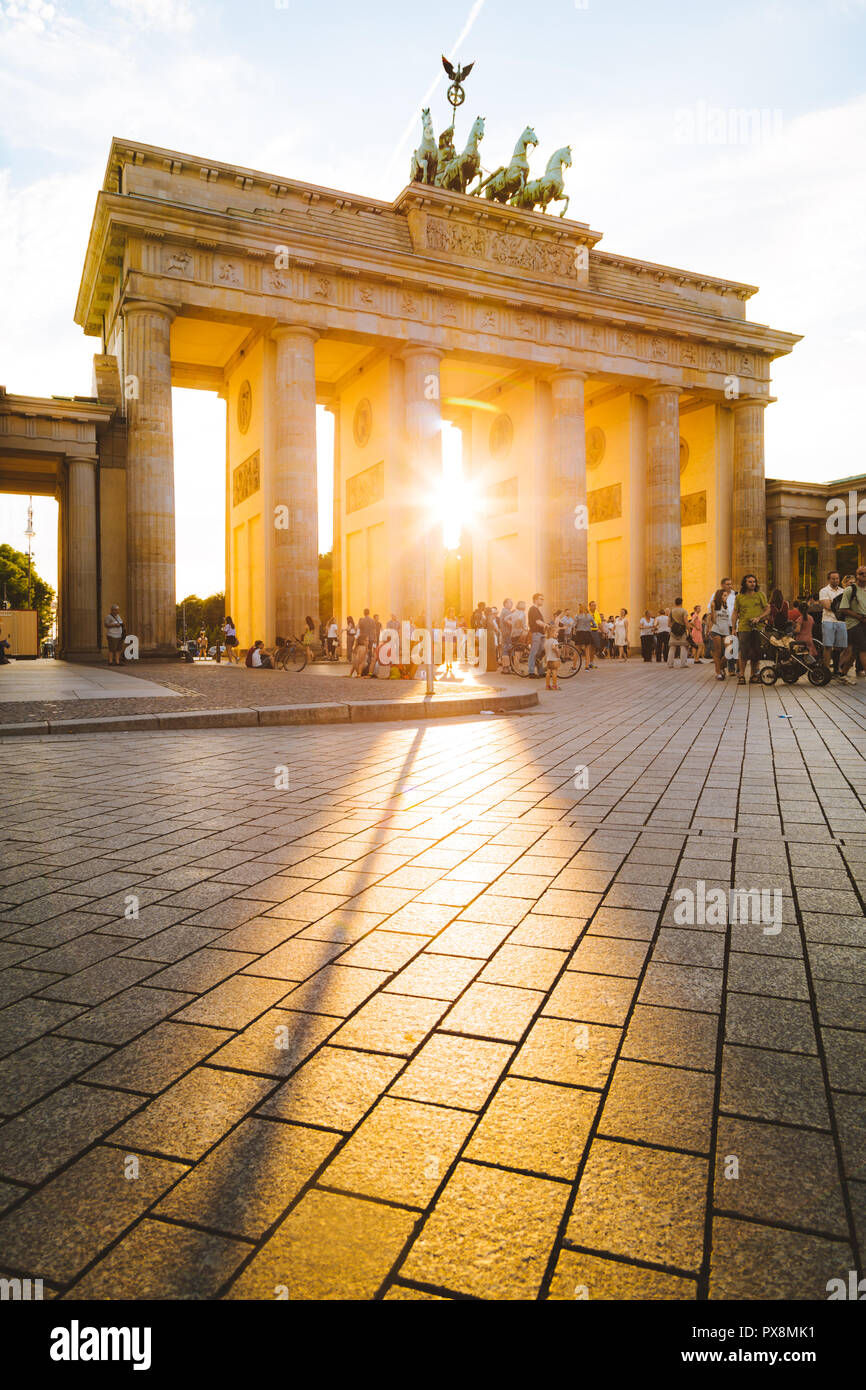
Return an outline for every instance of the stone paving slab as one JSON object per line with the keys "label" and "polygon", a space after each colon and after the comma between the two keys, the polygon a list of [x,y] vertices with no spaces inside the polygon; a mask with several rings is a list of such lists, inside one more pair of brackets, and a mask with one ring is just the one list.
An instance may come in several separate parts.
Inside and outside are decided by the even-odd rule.
{"label": "stone paving slab", "polygon": [[[866,1219],[866,701],[859,688],[736,688],[701,668],[670,672],[632,663],[582,674],[556,695],[543,692],[533,717],[327,725],[152,728],[3,743],[4,832],[0,842],[0,1273],[42,1279],[52,1297],[95,1299],[454,1299],[825,1300],[827,1281],[862,1267]],[[732,887],[767,896],[769,919],[728,920]],[[722,919],[698,907],[721,888]],[[310,677],[329,696],[336,678]]]}

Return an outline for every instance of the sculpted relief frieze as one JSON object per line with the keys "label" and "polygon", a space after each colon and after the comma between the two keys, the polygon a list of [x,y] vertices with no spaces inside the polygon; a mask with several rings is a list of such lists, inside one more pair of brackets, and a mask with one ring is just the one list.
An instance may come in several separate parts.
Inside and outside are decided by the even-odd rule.
{"label": "sculpted relief frieze", "polygon": [[[753,392],[768,393],[769,363],[765,354],[718,343],[698,341],[641,326],[620,327],[593,321],[583,308],[579,316],[567,311],[540,313],[515,301],[499,302],[468,287],[465,295],[452,289],[433,293],[393,278],[386,284],[356,276],[348,278],[294,258],[289,266],[256,263],[241,252],[235,255],[179,246],[154,246],[157,259],[153,269],[167,278],[221,290],[232,289],[255,296],[258,291],[318,307],[366,310],[374,314],[496,338],[510,338],[561,348],[628,358],[648,364],[737,378]],[[573,248],[430,215],[426,221],[426,243],[431,249],[480,258],[576,280]]]}
{"label": "sculpted relief frieze", "polygon": [[548,242],[531,240],[526,237],[430,216],[427,220],[426,243],[429,249],[486,260],[567,279],[578,280],[577,269],[573,251],[567,247],[557,246]]}

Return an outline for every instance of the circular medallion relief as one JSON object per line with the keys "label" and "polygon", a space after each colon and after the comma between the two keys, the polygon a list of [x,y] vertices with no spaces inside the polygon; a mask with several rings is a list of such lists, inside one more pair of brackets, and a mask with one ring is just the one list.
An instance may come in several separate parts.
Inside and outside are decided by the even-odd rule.
{"label": "circular medallion relief", "polygon": [[372,427],[372,408],[369,400],[365,397],[356,406],[353,423],[353,432],[356,445],[361,448],[367,444],[370,438]]}
{"label": "circular medallion relief", "polygon": [[680,474],[683,474],[689,462],[689,446],[686,440],[680,435],[679,444],[679,452]]}
{"label": "circular medallion relief", "polygon": [[586,438],[586,457],[587,467],[591,470],[597,468],[603,459],[606,447],[606,437],[602,427],[594,426],[587,431]]}
{"label": "circular medallion relief", "polygon": [[237,408],[237,417],[238,427],[241,434],[247,434],[251,420],[252,406],[252,396],[250,382],[246,379],[242,384],[239,392]]}
{"label": "circular medallion relief", "polygon": [[514,432],[513,423],[509,415],[501,414],[496,417],[491,427],[489,442],[490,453],[497,459],[504,459],[510,451],[512,445]]}

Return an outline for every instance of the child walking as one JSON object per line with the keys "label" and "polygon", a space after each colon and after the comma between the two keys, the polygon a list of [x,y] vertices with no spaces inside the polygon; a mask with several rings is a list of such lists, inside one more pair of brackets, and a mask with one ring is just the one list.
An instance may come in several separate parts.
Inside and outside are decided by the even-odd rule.
{"label": "child walking", "polygon": [[549,624],[545,630],[544,650],[546,671],[546,690],[558,690],[558,671],[560,663],[560,650],[556,635],[557,628],[555,624]]}

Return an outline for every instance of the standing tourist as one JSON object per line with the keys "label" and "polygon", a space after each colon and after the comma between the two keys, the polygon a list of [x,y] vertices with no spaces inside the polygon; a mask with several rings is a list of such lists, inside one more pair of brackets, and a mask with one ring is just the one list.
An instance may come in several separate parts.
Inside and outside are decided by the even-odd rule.
{"label": "standing tourist", "polygon": [[619,613],[614,620],[614,639],[619,659],[628,659],[629,654],[628,647],[629,642],[627,609],[621,608]]}
{"label": "standing tourist", "polygon": [[512,647],[512,623],[515,610],[512,598],[505,598],[502,607],[499,617],[501,638],[501,652],[500,671],[506,674],[510,669],[510,663]]}
{"label": "standing tourist", "polygon": [[709,611],[709,636],[717,680],[724,680],[726,670],[725,643],[731,632],[731,618],[728,606],[728,596],[723,588],[718,588],[711,601]]}
{"label": "standing tourist", "polygon": [[551,623],[545,630],[544,643],[544,651],[546,667],[546,688],[552,690],[558,690],[558,673],[560,662],[560,650],[557,638],[557,628]]}
{"label": "standing tourist", "polygon": [[670,611],[670,637],[667,664],[672,669],[678,662],[684,668],[687,660],[689,633],[688,635],[689,616],[683,606],[682,597],[677,597]]}
{"label": "standing tourist", "polygon": [[719,582],[719,587],[723,593],[727,603],[728,616],[731,621],[731,632],[726,659],[728,676],[735,676],[737,672],[737,661],[740,656],[740,643],[734,633],[734,600],[738,597],[734,593],[734,582],[727,574]]}
{"label": "standing tourist", "polygon": [[125,629],[118,605],[112,605],[109,612],[104,621],[109,653],[108,658],[108,665],[120,665]]}
{"label": "standing tourist", "polygon": [[443,623],[443,653],[445,668],[444,679],[449,680],[456,679],[453,672],[453,663],[455,659],[457,640],[457,620],[454,608],[448,608]]}
{"label": "standing tourist", "polygon": [[848,646],[840,663],[840,670],[850,683],[856,683],[858,663],[866,673],[866,566],[860,566],[857,570],[854,582],[845,588],[839,604],[839,613],[844,616],[848,633]]}
{"label": "standing tourist", "polygon": [[602,643],[601,616],[597,610],[597,605],[595,601],[590,601],[589,610],[592,621],[592,644],[589,669],[596,669],[597,661],[602,656]]}
{"label": "standing tourist", "polygon": [[657,616],[655,622],[656,644],[656,662],[661,663],[667,661],[670,637],[670,609],[663,609]]}
{"label": "standing tourist", "polygon": [[237,635],[236,628],[230,615],[227,614],[222,625],[222,630],[225,639],[224,643],[228,660],[239,664],[239,656],[238,649],[239,643]]}
{"label": "standing tourist", "polygon": [[848,645],[847,626],[844,619],[839,613],[839,607],[844,590],[840,582],[840,574],[836,571],[830,571],[827,576],[827,584],[818,592],[822,610],[821,627],[817,634],[823,645],[823,665],[838,675],[841,656]]}
{"label": "standing tourist", "polygon": [[339,634],[339,630],[336,618],[333,616],[328,620],[327,631],[328,657],[335,662],[338,658]]}
{"label": "standing tourist", "polygon": [[499,669],[500,641],[501,636],[498,619],[498,613],[495,605],[486,610],[485,619],[485,625],[487,636],[487,654],[486,669],[489,674]]}
{"label": "standing tourist", "polygon": [[646,610],[644,615],[639,621],[642,656],[645,662],[652,662],[655,645],[655,619],[649,610]]}
{"label": "standing tourist", "polygon": [[536,663],[538,658],[543,652],[546,624],[541,608],[543,601],[543,595],[539,593],[533,596],[532,604],[528,613],[528,630],[531,636],[531,642],[528,665],[530,678],[540,678],[541,673],[536,670]]}
{"label": "standing tourist", "polygon": [[[575,645],[581,649],[586,669],[593,669],[592,662],[593,651],[592,638],[592,618],[587,606],[581,603],[578,607],[578,611],[573,621],[571,632],[571,639]],[[566,641],[569,636],[566,632]]]}
{"label": "standing tourist", "polygon": [[768,616],[770,611],[766,596],[759,590],[757,577],[753,574],[743,576],[739,593],[735,597],[733,616],[733,626],[739,642],[738,664],[739,668],[738,685],[746,685],[745,670],[747,665],[751,665],[750,683],[759,683],[758,666],[761,648],[760,633],[754,625]]}
{"label": "standing tourist", "polygon": [[[723,577],[720,581],[719,586],[725,597],[731,624],[731,632],[727,646],[730,654],[725,658],[728,674],[735,676],[738,653],[738,639],[733,635],[733,613],[735,598],[735,594],[731,577]],[[709,609],[712,600],[707,605]]]}
{"label": "standing tourist", "polygon": [[352,616],[348,614],[346,627],[345,631],[346,635],[346,658],[351,666],[353,649],[357,634],[357,628],[354,620]]}
{"label": "standing tourist", "polygon": [[363,665],[359,672],[360,676],[369,676],[372,663],[375,657],[378,636],[376,622],[371,618],[369,608],[365,608],[361,619],[358,624],[356,643],[363,643],[365,648]]}
{"label": "standing tourist", "polygon": [[781,590],[777,588],[770,593],[769,616],[770,625],[777,634],[786,634],[790,619],[789,614],[789,607]]}
{"label": "standing tourist", "polygon": [[696,664],[704,659],[704,639],[703,622],[700,605],[695,605],[690,618],[690,635],[693,646],[693,659]]}

